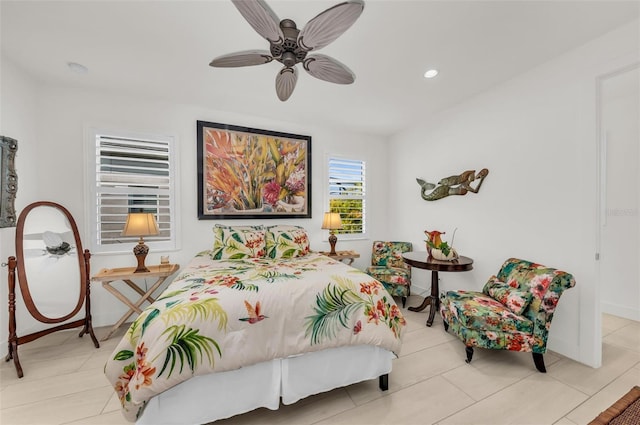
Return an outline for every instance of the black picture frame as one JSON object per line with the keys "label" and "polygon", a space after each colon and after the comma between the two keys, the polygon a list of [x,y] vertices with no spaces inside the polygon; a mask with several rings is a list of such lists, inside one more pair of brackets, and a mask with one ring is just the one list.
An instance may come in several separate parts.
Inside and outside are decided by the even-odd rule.
{"label": "black picture frame", "polygon": [[197,121],[197,175],[198,197],[198,219],[211,219],[215,220],[236,219],[311,218],[311,136],[287,133],[205,121]]}

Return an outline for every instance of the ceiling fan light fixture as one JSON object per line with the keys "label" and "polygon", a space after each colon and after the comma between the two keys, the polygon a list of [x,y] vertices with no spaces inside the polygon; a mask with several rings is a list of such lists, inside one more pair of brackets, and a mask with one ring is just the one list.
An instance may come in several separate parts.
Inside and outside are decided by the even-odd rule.
{"label": "ceiling fan light fixture", "polygon": [[312,76],[325,81],[340,84],[353,84],[356,75],[345,65],[334,59],[325,55],[314,55],[306,56],[308,52],[317,50],[331,43],[347,30],[360,16],[364,7],[364,0],[348,0],[329,8],[312,19],[300,30],[292,19],[279,20],[277,16],[264,0],[231,0],[240,13],[256,32],[269,42],[269,51],[251,50],[223,55],[213,59],[209,65],[213,67],[239,67],[259,65],[275,61],[282,63],[285,67],[276,75],[276,93],[281,101],[287,101],[294,90],[298,77],[296,65],[302,63],[303,68]]}
{"label": "ceiling fan light fixture", "polygon": [[439,74],[439,71],[436,69],[428,69],[424,74],[424,78],[431,79],[435,77]]}

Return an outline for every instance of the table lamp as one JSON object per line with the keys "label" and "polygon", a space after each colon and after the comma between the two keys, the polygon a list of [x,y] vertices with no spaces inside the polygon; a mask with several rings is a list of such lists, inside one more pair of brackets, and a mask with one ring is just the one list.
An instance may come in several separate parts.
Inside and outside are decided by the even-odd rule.
{"label": "table lamp", "polygon": [[129,213],[127,219],[125,226],[122,233],[122,236],[134,236],[140,238],[137,245],[134,246],[133,251],[138,263],[135,273],[144,272],[149,272],[145,265],[145,259],[148,253],[149,247],[144,242],[143,236],[159,235],[160,234],[158,225],[153,214],[151,213]]}
{"label": "table lamp", "polygon": [[325,212],[322,225],[322,229],[326,229],[330,230],[329,242],[331,247],[330,255],[337,255],[335,250],[335,246],[337,241],[337,237],[335,234],[335,230],[341,228],[342,226],[341,218],[339,213]]}

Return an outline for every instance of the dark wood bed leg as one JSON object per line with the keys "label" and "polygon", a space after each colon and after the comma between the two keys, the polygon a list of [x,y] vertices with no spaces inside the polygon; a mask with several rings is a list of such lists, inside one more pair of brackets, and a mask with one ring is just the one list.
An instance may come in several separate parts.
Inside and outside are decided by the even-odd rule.
{"label": "dark wood bed leg", "polygon": [[388,374],[384,374],[384,375],[379,376],[379,386],[380,390],[385,391],[389,390],[388,389]]}
{"label": "dark wood bed leg", "polygon": [[406,305],[406,303],[407,297],[403,297],[405,296],[401,297],[402,301],[402,305],[404,309]]}
{"label": "dark wood bed leg", "polygon": [[532,354],[535,365],[538,371],[542,373],[546,373],[546,370],[543,357],[543,354],[533,352]]}
{"label": "dark wood bed leg", "polygon": [[472,359],[474,350],[473,347],[468,346],[465,348],[467,360],[466,358],[466,363],[470,363]]}
{"label": "dark wood bed leg", "polygon": [[444,321],[443,320],[443,324],[445,332],[447,332],[449,327],[449,326],[448,322]]}

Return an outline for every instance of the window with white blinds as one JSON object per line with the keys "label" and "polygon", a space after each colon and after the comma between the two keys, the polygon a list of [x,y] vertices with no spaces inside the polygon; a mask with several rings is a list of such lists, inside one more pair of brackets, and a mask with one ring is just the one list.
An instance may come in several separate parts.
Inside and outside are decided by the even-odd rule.
{"label": "window with white blinds", "polygon": [[133,137],[123,134],[95,131],[92,136],[93,151],[91,173],[94,181],[92,197],[94,202],[90,215],[92,252],[105,252],[128,251],[137,241],[137,237],[125,237],[121,235],[129,212],[146,212],[154,214],[161,233],[156,236],[145,236],[145,243],[153,249],[175,249],[175,231],[173,151],[173,139],[160,137]]}
{"label": "window with white blinds", "polygon": [[365,208],[366,204],[365,177],[365,162],[360,160],[354,160],[334,157],[330,157],[328,162],[329,188],[329,211],[340,213],[342,224],[342,229],[337,230],[336,233],[345,235],[364,236],[366,228],[366,217]]}

